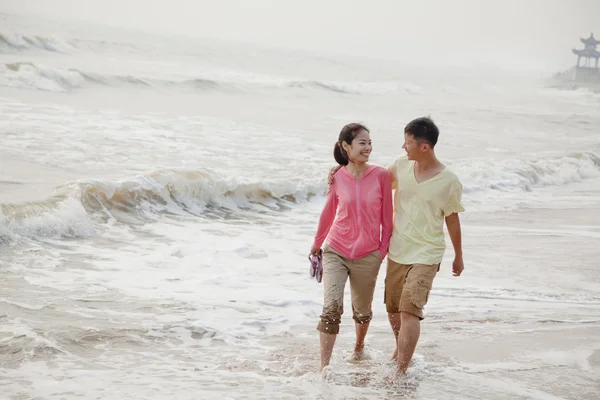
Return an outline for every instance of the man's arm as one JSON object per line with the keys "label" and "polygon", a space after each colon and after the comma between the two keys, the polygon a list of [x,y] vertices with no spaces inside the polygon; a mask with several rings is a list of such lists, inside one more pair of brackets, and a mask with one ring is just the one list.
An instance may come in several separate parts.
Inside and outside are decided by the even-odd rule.
{"label": "man's arm", "polygon": [[381,236],[380,251],[382,259],[385,258],[389,250],[390,241],[393,231],[393,202],[391,185],[389,176],[384,176],[382,180],[382,192],[383,200],[381,210]]}
{"label": "man's arm", "polygon": [[463,256],[462,251],[462,237],[460,221],[458,213],[453,213],[445,218],[448,231],[455,253],[455,257],[452,268],[454,276],[460,276],[464,268]]}
{"label": "man's arm", "polygon": [[392,164],[387,168],[389,173],[390,178],[391,188],[392,190],[396,190],[397,188],[397,184],[396,173],[394,164]]}
{"label": "man's arm", "polygon": [[340,168],[342,168],[341,164],[331,168],[328,175],[328,183],[329,185],[333,184],[334,180],[334,176]]}

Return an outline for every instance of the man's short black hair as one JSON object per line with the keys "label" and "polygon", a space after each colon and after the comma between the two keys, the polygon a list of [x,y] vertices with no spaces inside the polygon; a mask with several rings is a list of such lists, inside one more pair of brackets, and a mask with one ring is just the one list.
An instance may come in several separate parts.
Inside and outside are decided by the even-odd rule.
{"label": "man's short black hair", "polygon": [[430,117],[420,117],[409,122],[406,126],[404,130],[405,134],[410,134],[418,141],[426,141],[433,149],[436,144],[438,140],[439,134],[439,129]]}

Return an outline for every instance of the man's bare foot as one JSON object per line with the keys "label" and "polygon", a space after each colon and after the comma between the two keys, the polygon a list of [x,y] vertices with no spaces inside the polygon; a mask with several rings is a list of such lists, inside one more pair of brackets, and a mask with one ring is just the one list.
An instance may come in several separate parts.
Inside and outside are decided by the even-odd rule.
{"label": "man's bare foot", "polygon": [[396,370],[395,371],[395,372],[385,376],[383,379],[383,383],[386,385],[390,386],[399,384],[403,379],[406,375],[405,373],[401,373]]}
{"label": "man's bare foot", "polygon": [[406,369],[404,369],[396,368],[394,375],[397,380],[402,378],[402,377],[406,376]]}
{"label": "man's bare foot", "polygon": [[389,386],[396,385],[402,382],[403,378],[406,377],[406,372],[402,372],[398,369],[396,368],[394,372],[388,375],[387,375],[383,378],[383,382],[384,384]]}
{"label": "man's bare foot", "polygon": [[[392,363],[396,364],[397,362],[398,355],[396,349],[392,355],[389,360],[390,363]],[[412,358],[409,363],[408,367],[412,367],[414,365],[414,361]]]}

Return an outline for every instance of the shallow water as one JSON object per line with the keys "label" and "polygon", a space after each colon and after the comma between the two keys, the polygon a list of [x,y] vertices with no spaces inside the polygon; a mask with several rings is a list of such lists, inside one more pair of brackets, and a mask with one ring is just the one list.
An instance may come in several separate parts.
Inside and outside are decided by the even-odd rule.
{"label": "shallow water", "polygon": [[[11,16],[2,31],[0,77],[0,217],[0,386],[8,399],[66,398],[325,398],[596,399],[600,392],[600,275],[596,267],[600,246],[600,96],[586,91],[557,91],[536,80],[463,71],[404,71],[358,59],[345,63],[304,53],[270,51],[172,38],[153,38],[26,20]],[[322,302],[322,286],[309,278],[307,254],[323,202],[332,148],[342,124],[362,120],[372,129],[374,164],[386,165],[401,153],[401,129],[411,118],[431,114],[442,129],[438,153],[465,184],[463,225],[466,271],[459,279],[451,277],[451,245],[434,285],[414,362],[406,382],[386,384],[393,341],[383,308],[383,269],[378,283],[367,347],[373,360],[357,365],[345,362],[354,342],[351,318],[345,315],[330,370],[323,381],[318,374],[318,337],[315,329]],[[56,37],[44,39],[46,30]]]}

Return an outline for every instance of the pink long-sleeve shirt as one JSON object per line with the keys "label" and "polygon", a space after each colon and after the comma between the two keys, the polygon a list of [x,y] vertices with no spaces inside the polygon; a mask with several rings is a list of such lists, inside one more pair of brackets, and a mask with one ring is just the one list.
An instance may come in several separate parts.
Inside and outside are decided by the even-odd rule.
{"label": "pink long-sleeve shirt", "polygon": [[336,172],[334,182],[329,185],[325,206],[321,214],[316,235],[313,244],[313,248],[320,248],[326,238],[329,246],[346,258],[354,260],[364,257],[378,249],[383,259],[387,255],[393,228],[393,205],[391,184],[388,169],[371,165],[359,180],[352,176],[344,167]]}

